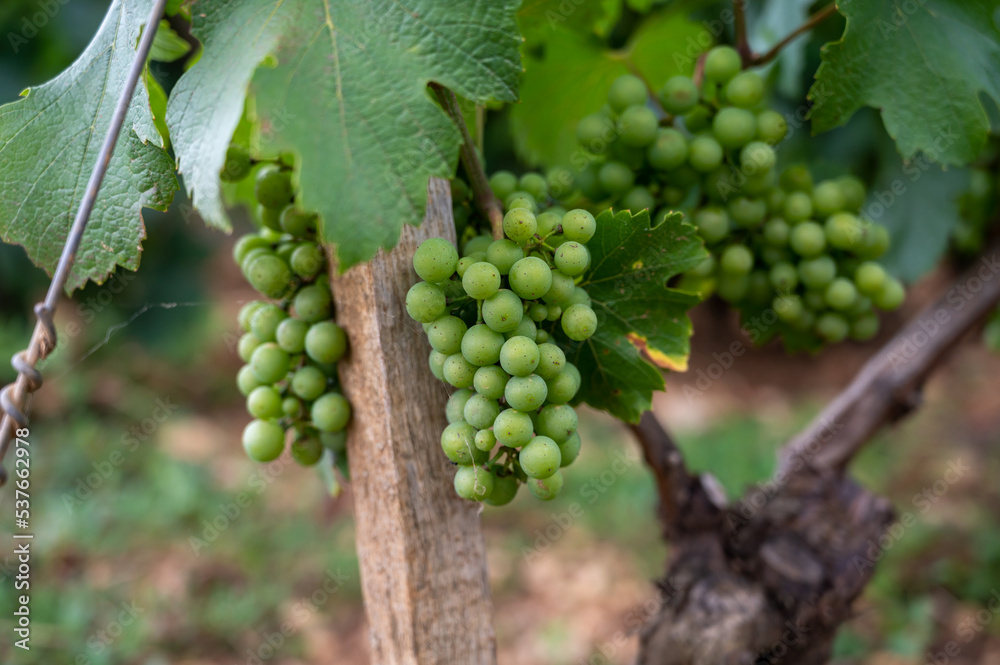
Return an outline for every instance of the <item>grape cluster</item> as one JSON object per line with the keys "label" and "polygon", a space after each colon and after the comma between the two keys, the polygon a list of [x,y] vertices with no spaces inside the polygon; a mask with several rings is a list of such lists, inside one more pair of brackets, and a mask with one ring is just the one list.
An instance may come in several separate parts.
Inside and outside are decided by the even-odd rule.
{"label": "grape cluster", "polygon": [[596,231],[596,219],[584,209],[535,215],[535,199],[512,197],[503,220],[504,238],[496,240],[481,234],[464,243],[462,256],[453,244],[439,237],[424,241],[414,253],[413,266],[420,279],[406,294],[406,309],[411,318],[422,323],[431,346],[429,365],[435,376],[457,389],[449,398],[446,413],[449,424],[441,434],[441,445],[447,457],[458,466],[454,481],[456,493],[463,498],[499,506],[510,502],[523,482],[537,499],[554,499],[564,484],[559,469],[575,461],[581,446],[575,409],[569,403],[580,388],[581,376],[556,340],[564,337],[580,343],[596,331],[597,319],[586,291],[575,283],[591,263],[587,243]]}
{"label": "grape cluster", "polygon": [[575,134],[590,163],[573,178],[581,194],[598,206],[610,205],[636,211],[647,208],[657,220],[670,210],[685,211],[711,255],[682,278],[678,286],[707,295],[713,292],[749,314],[772,308],[775,332],[834,343],[849,337],[863,341],[875,335],[880,323],[872,308],[891,310],[899,306],[905,296],[904,286],[875,261],[889,248],[889,231],[858,216],[867,192],[859,179],[847,176],[814,184],[807,168],[792,165],[779,174],[775,146],[786,137],[788,126],[782,114],[765,106],[765,83],[757,73],[741,70],[741,58],[732,47],[715,47],[704,56],[701,84],[686,75],[668,79],[655,97],[642,80],[629,74],[615,80],[608,91],[606,107],[580,120]]}
{"label": "grape cluster", "polygon": [[[257,171],[255,185],[260,231],[242,236],[234,245],[233,256],[249,283],[269,300],[253,300],[242,307],[237,318],[244,333],[238,343],[238,355],[246,363],[237,374],[237,384],[252,420],[243,431],[242,442],[248,456],[257,461],[270,462],[284,451],[287,430],[295,430],[290,455],[303,466],[317,464],[325,447],[343,456],[347,436],[344,431],[352,412],[349,403],[338,389],[336,364],[347,350],[347,336],[332,318],[333,305],[325,265],[325,254],[316,240],[317,215],[302,211],[295,203],[291,171],[280,164],[266,164]],[[251,167],[241,168],[244,152],[230,150],[222,177],[231,180],[248,176]]]}

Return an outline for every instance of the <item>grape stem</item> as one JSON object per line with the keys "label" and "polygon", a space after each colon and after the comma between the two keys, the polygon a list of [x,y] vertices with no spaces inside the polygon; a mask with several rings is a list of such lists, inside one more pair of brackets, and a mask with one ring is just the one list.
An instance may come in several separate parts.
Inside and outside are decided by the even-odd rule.
{"label": "grape stem", "polygon": [[688,499],[688,489],[696,480],[688,472],[681,452],[673,438],[663,427],[651,411],[642,414],[640,422],[629,426],[639,442],[646,462],[652,471],[655,479],[660,500],[659,514],[664,530],[664,534],[667,539],[675,537],[680,532],[680,521]]}
{"label": "grape stem", "polygon": [[747,35],[745,9],[746,0],[733,0],[734,26],[736,49],[740,56],[744,67],[748,66],[753,59],[754,55],[750,47]]}
{"label": "grape stem", "polygon": [[[754,54],[750,51],[747,55],[740,51],[745,67],[750,67],[764,65],[776,58],[785,47],[802,34],[811,30],[837,12],[835,1],[831,3],[811,16],[801,25],[763,54]],[[742,4],[742,0],[733,0],[736,5]]]}
{"label": "grape stem", "polygon": [[454,92],[443,86],[433,82],[429,85],[434,91],[446,112],[458,128],[462,137],[462,144],[460,148],[460,158],[474,194],[475,201],[480,210],[490,223],[493,237],[498,240],[504,238],[502,226],[503,214],[502,204],[493,193],[471,137]]}

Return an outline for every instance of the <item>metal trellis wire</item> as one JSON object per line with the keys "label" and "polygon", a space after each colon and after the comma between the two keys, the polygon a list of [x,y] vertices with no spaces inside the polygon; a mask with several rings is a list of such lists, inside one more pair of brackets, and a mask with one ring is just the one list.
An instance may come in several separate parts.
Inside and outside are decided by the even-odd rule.
{"label": "metal trellis wire", "polygon": [[166,4],[168,0],[154,0],[140,42],[99,153],[44,300],[33,307],[37,320],[28,348],[14,355],[11,364],[18,373],[17,380],[0,391],[0,410],[4,411],[0,425],[0,486],[6,483],[7,475],[2,462],[18,428],[28,427],[29,395],[42,385],[42,375],[36,368],[37,363],[46,357],[55,348],[57,339],[53,318],[60,294],[63,290],[123,125],[136,87],[144,67]]}

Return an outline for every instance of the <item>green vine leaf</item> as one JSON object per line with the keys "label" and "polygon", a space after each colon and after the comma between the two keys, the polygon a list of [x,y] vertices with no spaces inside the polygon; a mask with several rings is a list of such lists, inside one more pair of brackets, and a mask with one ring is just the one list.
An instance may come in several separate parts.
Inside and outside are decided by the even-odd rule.
{"label": "green vine leaf", "polygon": [[844,124],[863,105],[879,108],[885,125],[906,161],[921,151],[944,166],[972,162],[986,142],[990,122],[979,95],[984,94],[1000,103],[1000,21],[997,17],[997,3],[992,0],[924,0],[917,2],[870,0],[844,0],[837,5],[848,21],[842,40],[826,45],[811,93],[813,131],[822,132]]}
{"label": "green vine leaf", "polygon": [[[55,79],[22,93],[22,99],[0,107],[0,236],[5,242],[23,245],[32,261],[50,273],[54,270],[93,167],[132,62],[142,26],[149,13],[152,0],[114,0],[94,39],[78,59]],[[142,207],[166,211],[178,186],[172,163],[154,121],[146,88],[141,83],[136,91],[65,288],[70,292],[91,280],[100,283],[119,265],[133,270],[138,267],[145,230],[141,214]]]}
{"label": "green vine leaf", "polygon": [[321,213],[324,239],[335,244],[342,270],[396,244],[403,223],[418,224],[425,213],[427,178],[452,176],[461,134],[432,99],[425,86],[434,80],[475,103],[515,100],[520,66],[515,18],[516,0],[485,3],[455,3],[433,0],[351,2],[254,0],[205,0],[195,13],[193,31],[205,47],[200,61],[181,78],[170,97],[167,118],[181,168],[195,204],[210,225],[229,229],[218,177],[229,141],[240,119],[249,87],[253,90],[258,130],[253,151],[270,157],[289,150],[298,157],[300,196],[303,207]]}
{"label": "green vine leaf", "polygon": [[597,233],[587,246],[591,249],[592,265],[581,285],[586,288],[599,321],[597,332],[583,343],[570,342],[558,329],[559,341],[571,351],[566,354],[579,369],[584,380],[577,399],[628,422],[638,422],[642,413],[650,408],[653,391],[665,389],[661,369],[686,371],[692,327],[686,312],[701,301],[698,296],[665,286],[670,278],[696,265],[707,256],[693,228],[684,222],[681,213],[671,213],[653,228],[647,210],[633,216],[629,211],[612,212],[608,210],[597,217]]}

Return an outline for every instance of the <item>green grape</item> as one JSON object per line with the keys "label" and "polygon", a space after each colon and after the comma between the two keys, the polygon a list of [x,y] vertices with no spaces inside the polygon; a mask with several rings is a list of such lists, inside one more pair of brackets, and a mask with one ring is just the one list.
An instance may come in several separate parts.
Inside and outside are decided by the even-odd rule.
{"label": "green grape", "polygon": [[254,248],[247,252],[240,266],[245,276],[251,263],[261,256],[267,256],[276,257],[275,252],[270,247],[270,242],[268,242],[268,246]]}
{"label": "green grape", "polygon": [[476,428],[464,421],[458,421],[448,425],[443,431],[441,437],[441,446],[446,455],[451,461],[464,466],[484,463],[488,458],[488,452],[481,451],[475,445]]}
{"label": "green grape", "polygon": [[500,408],[496,400],[487,398],[478,394],[474,394],[466,401],[464,409],[464,419],[473,426],[479,429],[486,429],[492,426],[495,419],[500,413]]}
{"label": "green grape", "polygon": [[815,311],[805,308],[801,312],[800,316],[796,320],[789,322],[796,330],[808,331],[814,329],[817,317]]}
{"label": "green grape", "polygon": [[464,413],[465,405],[474,393],[466,388],[457,390],[449,396],[446,405],[446,418],[449,423],[454,423],[464,420]]}
{"label": "green grape", "polygon": [[501,275],[507,275],[514,264],[518,261],[524,258],[524,250],[511,240],[505,239],[501,239],[493,242],[489,247],[486,254],[486,260],[497,268]]}
{"label": "green grape", "polygon": [[621,114],[618,121],[619,139],[625,146],[640,148],[645,148],[656,140],[658,125],[658,119],[655,113],[644,105],[629,106]]}
{"label": "green grape", "polygon": [[772,285],[781,293],[789,293],[798,285],[798,272],[795,266],[787,262],[780,262],[771,267],[769,274],[769,278]]}
{"label": "green grape", "polygon": [[843,202],[843,209],[849,211],[858,211],[864,203],[866,196],[866,192],[865,187],[861,180],[853,176],[847,175],[839,178],[835,181],[840,189]]}
{"label": "green grape", "polygon": [[858,296],[856,288],[852,281],[843,277],[836,277],[827,287],[824,294],[826,303],[832,308],[836,310],[847,310],[853,306]]}
{"label": "green grape", "polygon": [[756,133],[756,118],[751,112],[741,108],[725,107],[718,112],[712,122],[713,134],[720,145],[726,148],[739,148],[752,141]]}
{"label": "green grape", "polygon": [[318,438],[323,446],[339,454],[346,453],[346,448],[347,436],[344,430],[339,432],[319,432]]}
{"label": "green grape", "polygon": [[767,207],[765,202],[760,199],[754,199],[743,196],[732,199],[728,206],[729,216],[737,226],[744,228],[755,228],[762,224],[767,214]]}
{"label": "green grape", "polygon": [[548,392],[547,399],[549,403],[556,404],[564,404],[572,400],[578,391],[581,384],[581,376],[579,370],[571,363],[567,362],[564,370],[553,378],[546,380]]}
{"label": "green grape", "polygon": [[597,154],[603,153],[615,136],[615,130],[614,123],[604,115],[598,113],[586,116],[576,125],[576,139],[582,147],[592,153]]}
{"label": "green grape", "polygon": [[762,230],[762,235],[764,242],[775,247],[783,247],[787,245],[790,232],[790,227],[782,218],[773,218],[764,223]]}
{"label": "green grape", "polygon": [[651,209],[655,207],[656,200],[646,187],[638,186],[633,188],[623,196],[620,202],[620,208],[637,212],[644,209]]}
{"label": "green grape", "polygon": [[281,397],[277,390],[269,386],[260,386],[251,391],[247,398],[246,405],[248,413],[254,418],[264,420],[278,419],[283,414]]}
{"label": "green grape", "polygon": [[487,470],[477,466],[462,466],[457,469],[454,479],[454,488],[457,495],[464,499],[472,501],[484,501],[489,498],[494,490],[494,477]]}
{"label": "green grape", "polygon": [[804,293],[802,297],[805,305],[808,309],[815,311],[826,310],[825,290],[809,290]]}
{"label": "green grape", "polygon": [[853,340],[860,341],[867,341],[873,338],[878,332],[880,324],[878,316],[872,312],[870,312],[860,316],[851,322],[850,327],[850,336]]}
{"label": "green grape", "polygon": [[719,141],[709,136],[698,136],[690,142],[688,158],[689,164],[696,170],[703,173],[711,171],[719,167],[722,162],[724,156],[723,149]]}
{"label": "green grape", "polygon": [[[758,141],[751,141],[742,148],[740,152],[740,163],[741,167],[748,176],[758,172],[769,172],[774,168],[776,161],[776,154],[773,148],[766,143]],[[751,171],[749,168],[750,164],[754,166],[755,170]]]}
{"label": "green grape", "polygon": [[596,231],[596,221],[592,214],[585,210],[581,209],[575,209],[566,213],[562,219],[562,224],[563,234],[567,240],[583,243],[587,243],[594,235]]}
{"label": "green grape", "polygon": [[462,284],[465,291],[469,296],[477,300],[484,300],[492,296],[499,290],[501,283],[501,274],[497,267],[487,262],[482,261],[471,264],[462,277]]}
{"label": "green grape", "polygon": [[590,260],[590,254],[586,245],[573,241],[569,241],[558,247],[554,256],[554,261],[557,268],[563,273],[572,277],[582,274],[589,264]]}
{"label": "green grape", "polygon": [[802,257],[809,258],[817,256],[823,253],[826,247],[826,236],[823,227],[814,222],[802,222],[792,228],[789,240],[790,247]]}
{"label": "green grape", "polygon": [[[408,315],[413,319],[421,323],[430,323],[443,316],[447,309],[446,297],[442,289],[435,285],[427,282],[416,282],[407,292],[405,304]],[[499,274],[497,274],[497,283],[499,286]],[[488,264],[476,264],[480,265],[490,265]]]}
{"label": "green grape", "polygon": [[536,430],[538,434],[552,439],[555,443],[560,444],[566,441],[576,432],[578,421],[576,411],[569,405],[548,405],[540,410]]}
{"label": "green grape", "polygon": [[255,182],[255,196],[260,204],[268,208],[280,210],[292,199],[292,192],[291,173],[272,163],[264,166],[258,171]]}
{"label": "green grape", "polygon": [[713,255],[710,254],[693,268],[688,270],[685,274],[693,277],[702,278],[710,277],[714,273],[717,263]]}
{"label": "green grape", "polygon": [[522,302],[514,292],[506,289],[502,289],[482,303],[482,318],[486,325],[493,330],[501,333],[515,330],[523,317],[523,307]]}
{"label": "green grape", "polygon": [[775,215],[779,215],[783,214],[785,201],[787,200],[787,195],[782,189],[775,187],[766,196],[769,212]]}
{"label": "green grape", "polygon": [[486,324],[476,324],[464,334],[461,343],[461,354],[470,364],[480,367],[494,364],[501,358],[501,350],[505,344],[503,335],[491,329]]}
{"label": "green grape", "polygon": [[655,141],[647,150],[647,160],[653,168],[662,171],[668,171],[679,167],[687,161],[689,148],[687,140],[682,132],[672,128],[663,128],[658,130]]}
{"label": "green grape", "polygon": [[[830,246],[840,249],[848,250],[860,245],[863,241],[863,231],[859,220],[850,213],[843,212],[831,215],[824,224],[827,242]],[[821,184],[813,191],[820,191]]]}
{"label": "green grape", "polygon": [[818,335],[831,343],[836,343],[841,341],[846,338],[849,332],[849,323],[841,316],[830,311],[819,316],[815,324],[815,328]]}
{"label": "green grape", "polygon": [[252,333],[246,333],[241,336],[237,345],[238,357],[244,362],[249,362],[252,352],[263,342]]}
{"label": "green grape", "polygon": [[716,293],[724,300],[731,303],[739,302],[745,299],[750,286],[749,274],[727,274],[723,273],[718,277],[716,285]]}
{"label": "green grape", "polygon": [[284,241],[279,244],[275,251],[275,255],[285,262],[290,264],[291,256],[294,250],[298,246],[296,242]]}
{"label": "green grape", "polygon": [[854,273],[854,278],[858,291],[866,296],[873,297],[880,292],[888,276],[884,268],[874,261],[866,261],[858,266]]}
{"label": "green grape", "polygon": [[238,265],[242,264],[247,255],[251,250],[258,249],[270,250],[270,243],[265,239],[255,234],[248,234],[243,236],[234,244],[233,251],[233,258]]}
{"label": "green grape", "polygon": [[574,288],[573,293],[566,302],[567,306],[574,304],[580,304],[590,306],[592,302],[590,296],[584,288],[578,286]]}
{"label": "green grape", "polygon": [[551,209],[542,213],[536,217],[536,221],[537,227],[536,232],[540,237],[544,238],[555,231],[562,222],[562,215],[556,213]]}
{"label": "green grape", "polygon": [[463,247],[463,252],[465,256],[472,256],[478,252],[482,252],[484,257],[488,247],[493,242],[493,238],[488,235],[479,235],[466,242]]}
{"label": "green grape", "polygon": [[561,491],[564,483],[564,481],[561,473],[557,472],[550,477],[543,479],[530,479],[527,483],[529,490],[537,499],[546,501],[555,499]]}
{"label": "green grape", "polygon": [[278,458],[284,449],[285,434],[281,426],[271,421],[259,420],[253,420],[245,428],[242,435],[242,443],[246,452],[251,459],[264,463],[272,461]]}
{"label": "green grape", "polygon": [[683,116],[684,124],[685,128],[691,133],[696,133],[708,128],[710,124],[713,111],[705,105],[699,105]]}
{"label": "green grape", "polygon": [[293,307],[298,318],[309,323],[313,323],[327,319],[331,314],[332,303],[328,289],[320,285],[309,285],[301,288],[293,299]]}
{"label": "green grape", "polygon": [[519,488],[519,483],[517,477],[513,475],[498,475],[494,472],[494,484],[493,489],[489,497],[483,501],[490,506],[501,506],[509,504],[515,497]]}
{"label": "green grape", "polygon": [[835,261],[829,256],[823,255],[818,257],[801,261],[798,265],[799,278],[805,287],[809,289],[823,289],[835,278],[837,270]]}
{"label": "green grape", "polygon": [[886,311],[890,311],[899,307],[905,299],[905,288],[899,280],[890,277],[885,280],[880,291],[872,296],[872,300],[875,306]]}
{"label": "green grape", "polygon": [[758,249],[758,254],[762,261],[767,265],[772,266],[777,263],[791,260],[791,254],[787,249],[769,246],[763,246]]}
{"label": "green grape", "polygon": [[697,86],[691,78],[683,75],[677,75],[667,80],[659,94],[659,99],[664,110],[671,115],[682,115],[693,109],[697,105],[699,98],[699,91]]}
{"label": "green grape", "polygon": [[613,111],[620,113],[630,106],[645,104],[648,94],[647,88],[640,78],[627,74],[616,79],[611,85],[608,92],[608,103]]}
{"label": "green grape", "polygon": [[544,343],[537,345],[539,360],[534,370],[537,375],[548,381],[554,378],[564,370],[566,365],[566,359],[565,354],[561,348],[555,344],[551,343]]}
{"label": "green grape", "polygon": [[286,318],[278,324],[275,334],[275,338],[277,343],[282,349],[290,354],[302,353],[305,349],[305,338],[309,328],[309,324],[299,319],[293,318]]}
{"label": "green grape", "polygon": [[[491,429],[483,429],[475,434],[475,446],[480,450],[487,452],[492,451],[498,442],[495,435]],[[489,425],[492,426],[492,421]]]}
{"label": "green grape", "polygon": [[780,295],[775,298],[772,303],[772,307],[775,313],[781,320],[789,323],[794,322],[802,316],[804,309],[800,296],[793,294],[787,295]]}
{"label": "green grape", "polygon": [[250,364],[257,379],[264,384],[276,383],[284,379],[289,369],[289,355],[276,344],[272,342],[262,344],[255,349],[251,357]]}
{"label": "green grape", "polygon": [[580,191],[584,196],[592,201],[599,201],[606,197],[607,193],[602,188],[599,181],[599,163],[594,162],[589,164],[580,171],[575,174],[575,181]]}
{"label": "green grape", "polygon": [[446,382],[457,388],[470,388],[473,384],[474,378],[477,367],[466,360],[464,356],[459,352],[448,357],[445,361],[443,367],[443,376]]}
{"label": "green grape", "polygon": [[287,263],[273,254],[257,256],[245,264],[245,274],[248,281],[257,291],[271,298],[281,298],[291,288],[293,279],[292,273]]}
{"label": "green grape", "polygon": [[761,197],[767,203],[766,197],[773,189],[777,180],[776,172],[772,169],[767,171],[759,171],[755,173],[747,175],[741,190],[745,194],[756,197]]}
{"label": "green grape", "polygon": [[550,306],[548,309],[548,314],[546,318],[547,321],[552,322],[558,320],[562,315],[563,309],[559,306]]}
{"label": "green grape", "polygon": [[808,193],[812,191],[813,185],[812,177],[807,167],[800,165],[787,167],[782,173],[780,179],[780,184],[783,189],[789,192],[798,191]]}
{"label": "green grape", "polygon": [[544,200],[548,198],[548,184],[545,177],[537,173],[530,172],[521,176],[518,182],[518,188],[530,194],[537,200]]}
{"label": "green grape", "polygon": [[308,401],[312,401],[318,398],[326,391],[327,385],[327,377],[322,371],[315,367],[307,365],[295,371],[290,382],[290,388],[293,393],[304,400]]}
{"label": "green grape", "polygon": [[459,257],[456,248],[448,241],[442,238],[431,238],[422,242],[415,252],[413,258],[413,267],[420,278],[428,282],[441,282],[449,279],[455,271]]}
{"label": "green grape", "polygon": [[812,199],[809,194],[802,192],[792,192],[786,196],[783,212],[785,219],[790,223],[794,224],[808,219],[812,216],[813,210],[813,206]]}
{"label": "green grape", "polygon": [[[548,292],[552,285],[552,271],[543,259],[531,256],[519,260],[511,267],[508,277],[511,289],[520,297],[526,300],[536,300],[541,298]],[[563,245],[556,252],[562,249]]]}
{"label": "green grape", "polygon": [[540,355],[538,347],[532,339],[522,336],[515,336],[504,342],[499,354],[499,361],[502,368],[510,375],[520,377],[527,376],[533,372],[540,362]]}
{"label": "green grape", "polygon": [[305,279],[310,279],[318,274],[325,264],[325,258],[321,249],[316,243],[309,242],[301,244],[294,249],[290,257],[289,264],[294,274]]}
{"label": "green grape", "polygon": [[523,471],[531,478],[542,479],[550,477],[558,471],[561,463],[561,455],[558,445],[550,438],[546,436],[536,436],[518,452],[518,461]]}
{"label": "green grape", "polygon": [[855,300],[854,304],[845,313],[851,317],[858,317],[871,312],[873,305],[871,299],[867,297],[859,295]]}
{"label": "green grape", "polygon": [[509,408],[501,412],[494,421],[493,430],[494,434],[501,445],[515,448],[523,446],[531,440],[534,430],[534,426],[530,416],[513,408]]}
{"label": "green grape", "polygon": [[458,317],[447,315],[435,320],[427,330],[427,335],[430,345],[436,350],[447,355],[452,355],[460,352],[463,338],[467,330],[466,324]]}
{"label": "green grape", "polygon": [[310,417],[313,424],[318,430],[328,432],[342,431],[346,426],[351,416],[350,403],[338,392],[328,392],[315,400],[310,410]]}
{"label": "green grape", "polygon": [[538,332],[536,324],[531,319],[523,316],[522,319],[517,328],[504,334],[505,339],[509,339],[516,336],[523,336],[535,341]]}
{"label": "green grape", "polygon": [[753,270],[749,276],[749,283],[747,297],[747,301],[752,304],[765,305],[770,303],[774,294],[774,290],[769,279],[768,272],[764,270]]}
{"label": "green grape", "polygon": [[316,231],[317,215],[302,211],[296,208],[294,204],[290,204],[283,208],[280,216],[279,223],[280,229],[294,237],[300,238],[305,237],[310,233]]}
{"label": "green grape", "polygon": [[720,271],[733,275],[741,275],[748,274],[752,269],[754,262],[754,258],[752,252],[744,245],[737,244],[728,246],[722,253],[719,262]]}
{"label": "green grape", "polygon": [[813,188],[812,197],[813,208],[817,217],[824,218],[844,209],[846,204],[841,186],[837,181],[829,180],[819,183]]}
{"label": "green grape", "polygon": [[458,262],[456,268],[456,273],[460,279],[463,279],[468,268],[474,264],[479,262],[471,257],[462,257]]}
{"label": "green grape", "polygon": [[541,377],[532,374],[524,377],[512,377],[506,385],[504,396],[508,405],[519,411],[532,411],[538,409],[545,401],[547,394],[547,385]]}
{"label": "green grape", "polygon": [[508,171],[498,171],[489,178],[489,185],[495,196],[500,200],[504,200],[518,189],[518,179],[514,174]]}
{"label": "green grape", "polygon": [[537,229],[537,221],[533,213],[529,210],[521,208],[516,208],[506,213],[503,219],[503,229],[506,236],[519,245],[524,245],[529,239],[533,237]]}
{"label": "green grape", "polygon": [[240,181],[248,175],[252,167],[252,160],[246,147],[238,145],[232,144],[227,149],[224,166],[220,173],[220,180],[231,183]]}
{"label": "green grape", "polygon": [[503,369],[495,365],[481,367],[475,372],[473,384],[477,392],[487,398],[495,400],[503,397],[506,385],[510,377]]}
{"label": "green grape", "polygon": [[739,190],[735,183],[734,178],[735,171],[731,169],[728,165],[723,165],[704,176],[702,183],[702,189],[706,195],[713,201],[721,203],[728,201],[731,195]]}
{"label": "green grape", "polygon": [[467,202],[471,199],[471,191],[468,185],[464,180],[458,179],[454,179],[450,181],[451,196],[453,203],[459,204]]}
{"label": "green grape", "polygon": [[444,363],[448,356],[436,350],[432,350],[428,357],[428,365],[431,370],[433,375],[439,380],[444,381],[443,369]]}
{"label": "green grape", "polygon": [[619,162],[611,161],[601,166],[598,175],[598,180],[602,188],[609,193],[613,195],[622,195],[634,186],[635,175],[634,171],[626,165]]}
{"label": "green grape", "polygon": [[[540,322],[545,321],[548,315],[548,308],[543,303],[532,303],[529,307],[526,313],[531,320],[537,323]],[[550,272],[550,278],[551,276],[551,270]]]}
{"label": "green grape", "polygon": [[751,72],[741,72],[733,77],[725,87],[725,96],[727,101],[734,106],[747,109],[757,106],[764,98],[764,81],[758,74]]}
{"label": "green grape", "polygon": [[290,448],[291,455],[296,462],[303,466],[309,467],[314,465],[321,459],[323,452],[323,446],[317,436],[305,436],[293,442]]}
{"label": "green grape", "polygon": [[298,398],[290,396],[282,399],[282,410],[283,414],[289,417],[296,418],[301,414],[302,404]]}
{"label": "green grape", "polygon": [[784,116],[776,111],[768,109],[760,112],[756,115],[757,129],[757,138],[765,143],[772,145],[776,144],[783,140],[787,134],[788,126]]}
{"label": "green grape", "polygon": [[721,241],[729,235],[730,229],[730,224],[728,215],[724,209],[712,206],[707,206],[697,211],[694,216],[694,221],[695,225],[698,229],[699,235],[709,244]]}
{"label": "green grape", "polygon": [[334,363],[340,360],[347,351],[347,339],[345,331],[333,321],[323,321],[312,325],[306,335],[305,340],[305,351],[308,356],[317,362],[327,364]]}
{"label": "green grape", "polygon": [[561,326],[565,334],[574,341],[584,341],[593,335],[596,331],[598,321],[594,311],[589,305],[575,304],[568,307],[563,313],[561,319]]}
{"label": "green grape", "polygon": [[578,432],[573,432],[570,437],[563,442],[558,444],[560,450],[561,458],[560,467],[566,467],[573,463],[579,455],[582,445],[582,441]]}
{"label": "green grape", "polygon": [[717,46],[708,51],[705,57],[703,73],[706,79],[718,83],[726,83],[740,72],[742,65],[742,60],[739,54],[734,48],[727,46]]}
{"label": "green grape", "polygon": [[[280,218],[282,208],[270,208],[263,205],[258,205],[257,210],[257,215],[263,227],[262,231],[267,230],[274,233],[276,236],[280,236],[281,231]],[[268,238],[269,242],[278,238]]]}
{"label": "green grape", "polygon": [[264,384],[256,376],[250,365],[245,365],[238,371],[236,383],[239,390],[243,396],[247,396],[257,387]]}
{"label": "green grape", "polygon": [[878,224],[869,224],[863,231],[863,236],[860,247],[856,248],[854,252],[858,257],[866,259],[876,259],[883,255],[888,249],[890,245],[890,235],[887,228]]}
{"label": "green grape", "polygon": [[516,191],[504,200],[504,206],[507,210],[524,209],[533,213],[537,210],[538,206],[534,197],[527,192],[520,191]]}

